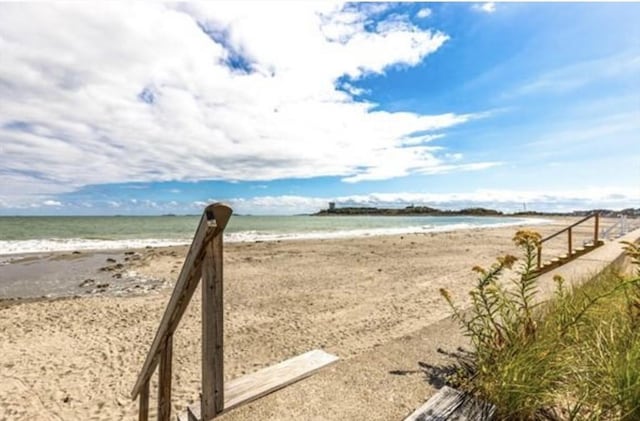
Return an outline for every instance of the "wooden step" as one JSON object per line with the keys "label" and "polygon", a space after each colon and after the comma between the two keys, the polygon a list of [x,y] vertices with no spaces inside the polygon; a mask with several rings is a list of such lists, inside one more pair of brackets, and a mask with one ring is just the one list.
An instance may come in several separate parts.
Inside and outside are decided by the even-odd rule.
{"label": "wooden step", "polygon": [[446,386],[444,386],[424,404],[403,420],[406,421],[438,421],[449,420],[468,421],[472,420],[481,421],[492,419],[496,408],[491,404],[479,401],[465,393]]}
{"label": "wooden step", "polygon": [[[338,361],[338,357],[320,350],[313,350],[269,367],[227,382],[224,387],[224,406],[223,413],[248,402],[259,398],[312,375],[319,370]],[[178,416],[179,421],[201,421],[201,409],[199,405],[190,406],[186,412]]]}
{"label": "wooden step", "polygon": [[571,256],[568,256],[566,253],[559,256],[546,261],[542,264],[540,268],[534,271],[538,276],[553,269],[569,262],[603,245],[604,245],[604,241],[600,240],[596,244],[592,244],[577,248],[573,250]]}

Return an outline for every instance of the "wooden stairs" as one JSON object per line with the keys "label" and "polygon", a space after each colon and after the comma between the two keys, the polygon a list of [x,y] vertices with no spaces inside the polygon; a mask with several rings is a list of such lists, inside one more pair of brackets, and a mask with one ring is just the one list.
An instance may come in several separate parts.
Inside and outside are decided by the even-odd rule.
{"label": "wooden stairs", "polygon": [[[230,381],[224,385],[224,403],[220,412],[216,416],[223,414],[239,406],[257,399],[312,375],[319,370],[339,360],[337,357],[320,350],[313,350],[280,363]],[[202,421],[201,405],[188,406],[185,412],[178,414],[177,421]]]}
{"label": "wooden stairs", "polygon": [[149,415],[150,379],[158,367],[158,401],[157,420],[169,421],[171,417],[172,365],[173,336],[198,284],[201,284],[202,310],[201,394],[197,405],[188,407],[187,412],[179,415],[178,420],[199,421],[208,421],[232,409],[303,379],[338,360],[338,358],[321,350],[313,350],[275,365],[227,382],[224,381],[223,332],[223,233],[232,213],[231,208],[221,203],[216,203],[206,207],[202,216],[178,279],[142,368],[131,393],[131,399],[140,398],[138,421],[148,421]]}
{"label": "wooden stairs", "polygon": [[571,254],[563,254],[559,256],[546,261],[542,262],[541,266],[536,270],[536,274],[541,274],[547,272],[565,264],[579,257],[584,255],[597,248],[603,245],[605,243],[602,241],[598,241],[596,244],[590,243],[584,245],[584,246],[573,249]]}
{"label": "wooden stairs", "polygon": [[[534,273],[538,275],[545,273],[580,257],[603,245],[604,241],[599,240],[599,213],[594,213],[587,216],[573,224],[557,232],[542,239],[538,245],[538,250],[537,267]],[[567,252],[558,256],[551,258],[550,260],[542,261],[542,252],[544,243],[566,232],[567,234]],[[593,238],[583,242],[583,246],[574,248],[573,241],[574,228],[591,220],[594,221]]]}

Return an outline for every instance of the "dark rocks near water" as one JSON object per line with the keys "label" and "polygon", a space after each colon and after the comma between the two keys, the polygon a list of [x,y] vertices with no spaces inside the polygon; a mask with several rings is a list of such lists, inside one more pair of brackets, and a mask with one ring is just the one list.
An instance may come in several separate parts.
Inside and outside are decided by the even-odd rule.
{"label": "dark rocks near water", "polygon": [[[168,286],[163,280],[145,275],[144,271],[138,272],[137,268],[147,264],[157,253],[177,253],[173,250],[169,251],[152,249],[147,251],[124,250],[120,251],[81,251],[45,254],[0,260],[0,282],[7,292],[0,299],[0,309],[27,300],[46,300],[75,297],[100,296],[120,296],[145,294],[160,290]],[[130,261],[124,261],[125,255]]]}
{"label": "dark rocks near water", "polygon": [[128,251],[124,253],[126,257],[124,259],[125,262],[129,262],[136,261],[140,260],[142,258],[141,254],[133,251]]}
{"label": "dark rocks near water", "polygon": [[95,284],[95,280],[90,278],[87,278],[78,285],[81,287],[85,287],[92,286]]}
{"label": "dark rocks near water", "polygon": [[109,272],[122,269],[124,268],[124,265],[121,263],[116,263],[118,264],[107,266],[101,267],[100,266],[99,271],[103,272],[107,271]]}

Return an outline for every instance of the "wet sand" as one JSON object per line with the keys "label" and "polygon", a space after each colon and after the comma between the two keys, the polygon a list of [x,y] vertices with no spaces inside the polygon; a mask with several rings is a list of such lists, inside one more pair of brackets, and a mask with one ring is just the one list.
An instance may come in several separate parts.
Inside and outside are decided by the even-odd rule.
{"label": "wet sand", "polygon": [[[225,244],[225,378],[231,379],[317,347],[340,356],[340,363],[305,381],[223,416],[221,419],[356,419],[363,402],[375,403],[375,411],[367,412],[367,419],[383,420],[403,418],[424,400],[433,386],[418,363],[439,358],[425,344],[435,349],[454,342],[460,335],[446,320],[450,310],[437,291],[444,286],[453,292],[458,302],[464,302],[475,277],[470,267],[491,264],[498,255],[517,252],[510,240],[518,227],[500,228],[334,240],[315,240]],[[141,293],[112,294],[111,285],[99,293],[77,294],[79,298],[12,303],[0,308],[0,419],[61,420],[85,419],[94,420],[137,419],[137,403],[128,398],[154,335],[186,253],[186,247],[138,250],[139,258],[126,261],[124,251],[115,254],[111,263],[98,252],[98,268],[122,263],[121,271],[134,271],[143,278],[159,280],[158,287]],[[200,307],[198,290],[174,337],[173,414],[198,398],[200,371]],[[554,219],[551,224],[534,227],[544,235],[555,231],[574,220]],[[155,417],[155,383],[152,384],[152,413]],[[565,246],[560,242],[548,252],[561,252]]]}

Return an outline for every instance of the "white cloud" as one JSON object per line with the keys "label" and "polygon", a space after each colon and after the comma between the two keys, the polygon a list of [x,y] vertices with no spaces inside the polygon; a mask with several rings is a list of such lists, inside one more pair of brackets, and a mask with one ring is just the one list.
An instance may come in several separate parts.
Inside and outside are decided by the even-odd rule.
{"label": "white cloud", "polygon": [[209,205],[211,202],[212,201],[206,202],[208,201],[195,201],[191,203],[191,207],[198,209],[202,209]]}
{"label": "white cloud", "polygon": [[637,79],[637,75],[640,71],[640,56],[635,52],[625,52],[595,59],[584,60],[539,74],[525,81],[519,86],[504,94],[503,98],[509,99],[517,96],[537,94],[546,94],[563,95],[577,90],[594,83],[610,80],[617,80],[628,78],[633,83]]}
{"label": "white cloud", "polygon": [[358,88],[347,82],[343,82],[340,87],[353,96],[359,96],[369,92],[369,91],[363,88]]}
{"label": "white cloud", "polygon": [[525,207],[531,211],[568,211],[601,208],[618,209],[636,207],[640,200],[640,190],[631,188],[588,188],[579,190],[537,191],[505,190],[480,189],[472,192],[452,193],[410,193],[406,192],[390,193],[379,193],[334,197],[310,197],[289,195],[277,196],[264,196],[245,199],[229,199],[228,202],[236,213],[272,214],[277,213],[312,213],[328,207],[328,202],[335,202],[338,207],[355,206],[382,207],[405,207],[410,205],[435,207],[441,209],[459,209],[473,207],[485,207],[510,212],[522,211]]}
{"label": "white cloud", "polygon": [[496,4],[493,2],[485,2],[481,3],[475,4],[472,7],[474,10],[486,13],[491,13],[495,12],[496,8]]}
{"label": "white cloud", "polygon": [[45,206],[52,206],[57,207],[62,206],[62,203],[58,201],[52,200],[45,200],[45,201],[41,203]]}
{"label": "white cloud", "polygon": [[415,28],[407,14],[391,14],[385,19],[377,23],[376,28],[377,31],[382,33],[396,31],[410,31]]}
{"label": "white cloud", "polygon": [[[618,147],[624,148],[625,143],[629,143],[634,150],[629,149],[629,153],[637,155],[637,134],[640,129],[640,121],[637,111],[614,113],[585,118],[581,121],[577,119],[559,128],[551,128],[527,144],[528,147],[535,151],[536,155],[547,159],[558,156],[562,153],[571,154],[575,153],[577,147],[585,147],[600,144],[606,139],[615,139]],[[601,160],[608,157],[600,156],[595,161]]]}
{"label": "white cloud", "polygon": [[432,12],[431,9],[425,7],[425,8],[420,9],[416,14],[416,17],[419,18],[423,19],[428,17],[431,16]]}
{"label": "white cloud", "polygon": [[[367,75],[384,73],[394,66],[415,66],[447,41],[446,33],[415,28],[405,15],[392,14],[373,31],[364,27],[372,15],[390,9],[390,5],[344,7],[326,2],[230,2],[169,4],[142,2],[128,4],[114,3],[0,4],[0,136],[0,165],[5,186],[0,186],[0,200],[13,205],[31,200],[36,196],[71,191],[85,185],[117,182],[203,179],[266,180],[291,177],[342,176],[347,179],[379,179],[417,172],[451,171],[446,155],[419,145],[401,145],[400,140],[416,132],[428,133],[461,124],[475,116],[448,114],[427,116],[404,112],[373,111],[374,104],[356,101],[357,81]],[[351,89],[336,88],[336,81],[347,75]],[[228,62],[245,63],[232,69]],[[216,43],[201,28],[217,39]]]}

